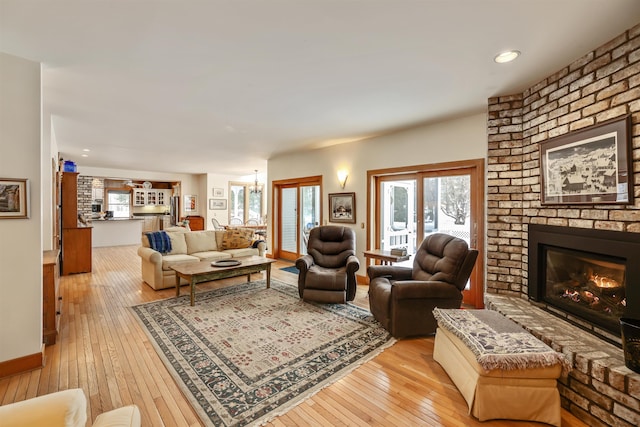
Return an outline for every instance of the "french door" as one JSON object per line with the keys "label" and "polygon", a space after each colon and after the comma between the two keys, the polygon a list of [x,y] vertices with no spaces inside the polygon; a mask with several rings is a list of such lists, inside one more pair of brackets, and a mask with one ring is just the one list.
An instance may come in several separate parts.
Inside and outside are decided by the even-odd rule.
{"label": "french door", "polygon": [[277,215],[278,220],[275,225],[277,238],[274,242],[274,255],[278,258],[289,260],[294,260],[306,253],[308,234],[312,228],[321,224],[321,181],[319,177],[313,177],[285,182],[273,182],[276,191]]}
{"label": "french door", "polygon": [[[484,192],[484,160],[421,166],[380,171],[370,171],[369,175],[373,179],[375,204],[374,223],[373,241],[368,244],[369,248],[388,250],[395,248],[404,248],[410,256],[415,254],[417,248],[425,237],[433,233],[443,233],[464,239],[471,247],[481,250],[475,268],[464,292],[464,303],[482,308],[483,294],[482,248],[484,240],[480,229],[482,225]],[[412,258],[404,265],[411,266],[413,262]]]}

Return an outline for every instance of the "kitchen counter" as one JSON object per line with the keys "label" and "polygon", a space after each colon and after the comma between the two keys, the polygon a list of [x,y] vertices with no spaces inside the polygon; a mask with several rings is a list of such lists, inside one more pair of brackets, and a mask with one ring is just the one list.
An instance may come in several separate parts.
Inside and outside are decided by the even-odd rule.
{"label": "kitchen counter", "polygon": [[93,229],[93,233],[92,246],[95,247],[133,245],[141,243],[142,226],[144,222],[142,218],[137,218],[114,218],[102,220],[98,219],[92,221]]}

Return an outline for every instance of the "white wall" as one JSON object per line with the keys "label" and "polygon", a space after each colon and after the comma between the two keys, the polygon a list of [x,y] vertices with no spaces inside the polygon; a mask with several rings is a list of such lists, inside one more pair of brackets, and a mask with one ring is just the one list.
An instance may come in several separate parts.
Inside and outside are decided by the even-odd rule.
{"label": "white wall", "polygon": [[[309,152],[290,153],[272,158],[268,163],[268,189],[273,181],[319,175],[323,175],[323,218],[328,220],[328,194],[339,192],[356,192],[356,224],[345,224],[355,229],[357,242],[357,254],[361,262],[360,274],[364,274],[365,261],[362,252],[365,248],[367,213],[366,201],[367,189],[366,177],[369,170],[485,158],[487,154],[486,113],[482,113],[408,129],[403,131],[357,142],[333,146]],[[344,191],[340,186],[337,179],[337,172],[340,168],[350,171]],[[273,197],[269,193],[268,204],[268,213],[273,212],[272,205]],[[269,247],[273,247],[273,243],[269,237]],[[268,236],[273,236],[272,230],[268,230]]]}
{"label": "white wall", "polygon": [[0,178],[27,178],[30,185],[30,219],[0,219],[0,318],[0,361],[6,361],[40,352],[42,347],[42,237],[41,142],[40,64],[5,54],[0,53]]}

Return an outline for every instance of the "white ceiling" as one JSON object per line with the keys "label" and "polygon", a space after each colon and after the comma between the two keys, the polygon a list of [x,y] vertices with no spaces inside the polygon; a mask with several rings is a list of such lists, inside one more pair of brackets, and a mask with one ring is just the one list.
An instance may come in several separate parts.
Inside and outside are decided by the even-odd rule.
{"label": "white ceiling", "polygon": [[[640,22],[640,0],[242,0],[108,1],[0,0],[0,51],[42,63],[44,114],[51,114],[56,141],[63,156],[85,166],[169,172],[251,175],[254,169],[265,170],[267,158],[283,152],[355,140],[445,118],[486,110],[487,97],[518,93]],[[516,62],[500,66],[493,62],[494,55],[506,49],[519,49],[523,54]],[[90,149],[89,158],[80,157],[84,148]]]}

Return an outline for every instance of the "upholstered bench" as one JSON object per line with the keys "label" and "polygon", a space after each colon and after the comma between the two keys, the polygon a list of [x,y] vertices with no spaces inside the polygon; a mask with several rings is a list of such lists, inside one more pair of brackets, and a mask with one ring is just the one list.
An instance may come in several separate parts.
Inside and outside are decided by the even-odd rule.
{"label": "upholstered bench", "polygon": [[556,352],[515,323],[495,311],[483,310],[437,309],[433,312],[438,324],[435,340],[433,357],[445,370],[468,404],[469,412],[481,421],[493,419],[508,419],[536,421],[561,426],[561,408],[557,380],[563,372],[569,370],[569,364],[563,354]]}

